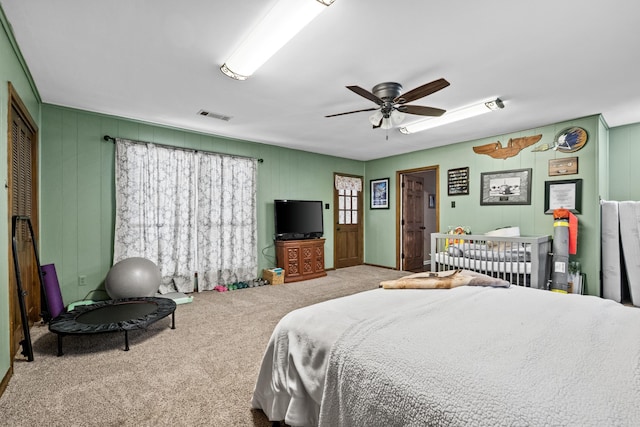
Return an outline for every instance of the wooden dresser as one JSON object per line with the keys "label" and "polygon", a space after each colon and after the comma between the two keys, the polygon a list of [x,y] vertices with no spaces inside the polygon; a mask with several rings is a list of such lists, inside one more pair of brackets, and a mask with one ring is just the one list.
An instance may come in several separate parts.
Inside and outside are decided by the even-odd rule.
{"label": "wooden dresser", "polygon": [[285,270],[284,282],[292,282],[326,276],[324,264],[324,249],[325,239],[319,239],[297,240],[276,240],[276,250],[277,266]]}

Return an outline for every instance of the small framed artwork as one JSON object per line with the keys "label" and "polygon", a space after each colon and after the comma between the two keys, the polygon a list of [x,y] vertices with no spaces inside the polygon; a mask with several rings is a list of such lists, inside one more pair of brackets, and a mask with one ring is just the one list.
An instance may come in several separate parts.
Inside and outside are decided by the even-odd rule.
{"label": "small framed artwork", "polygon": [[481,173],[481,205],[531,205],[531,194],[532,168],[527,169],[510,170],[494,172]]}
{"label": "small framed artwork", "polygon": [[545,181],[545,214],[552,214],[554,210],[563,208],[568,210],[573,213],[577,214],[581,213],[581,205],[582,179],[575,179],[571,180]]}
{"label": "small framed artwork", "polygon": [[389,178],[382,178],[380,179],[376,179],[370,180],[370,209],[389,209]]}
{"label": "small framed artwork", "polygon": [[551,176],[569,175],[578,173],[578,157],[569,157],[571,158],[566,158],[550,159],[548,169],[549,170],[548,175]]}
{"label": "small framed artwork", "polygon": [[469,167],[461,167],[463,168],[449,169],[447,174],[448,196],[458,195],[469,195]]}
{"label": "small framed artwork", "polygon": [[434,209],[436,207],[435,194],[428,194],[428,208]]}

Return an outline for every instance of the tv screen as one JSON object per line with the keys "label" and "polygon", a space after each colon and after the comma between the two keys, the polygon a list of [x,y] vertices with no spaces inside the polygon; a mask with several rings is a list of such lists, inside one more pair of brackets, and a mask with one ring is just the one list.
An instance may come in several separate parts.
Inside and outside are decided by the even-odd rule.
{"label": "tv screen", "polygon": [[276,239],[283,240],[317,238],[322,237],[323,233],[323,220],[322,201],[292,200],[274,200],[275,228]]}

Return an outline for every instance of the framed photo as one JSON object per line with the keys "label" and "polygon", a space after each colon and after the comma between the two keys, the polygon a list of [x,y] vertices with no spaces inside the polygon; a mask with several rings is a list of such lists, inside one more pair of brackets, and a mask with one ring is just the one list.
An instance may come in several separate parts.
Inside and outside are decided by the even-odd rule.
{"label": "framed photo", "polygon": [[469,195],[469,167],[462,167],[464,168],[449,169],[447,175],[448,196],[459,195]]}
{"label": "framed photo", "polygon": [[434,209],[436,206],[435,198],[435,194],[428,194],[428,208]]}
{"label": "framed photo", "polygon": [[370,209],[389,209],[389,178],[382,178],[380,179],[376,179],[370,180]]}
{"label": "framed photo", "polygon": [[531,205],[531,194],[532,168],[527,169],[509,170],[505,171],[481,173],[481,205]]}
{"label": "framed photo", "polygon": [[575,179],[571,180],[545,181],[545,214],[552,214],[555,209],[564,208],[576,214],[581,212],[582,179]]}

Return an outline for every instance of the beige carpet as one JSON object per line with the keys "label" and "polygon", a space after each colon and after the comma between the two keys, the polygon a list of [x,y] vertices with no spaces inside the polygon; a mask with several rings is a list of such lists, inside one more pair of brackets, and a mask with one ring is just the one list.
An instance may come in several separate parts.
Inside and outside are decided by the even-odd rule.
{"label": "beige carpet", "polygon": [[35,361],[28,363],[23,358],[14,362],[14,375],[0,400],[0,425],[15,426],[149,426],[168,425],[193,426],[271,426],[263,413],[250,409],[250,400],[263,353],[274,326],[288,311],[318,302],[375,288],[382,280],[395,279],[406,274],[397,271],[367,266],[358,266],[328,272],[327,277],[307,281],[239,290],[222,293],[211,291],[196,294],[192,303],[179,305],[176,311],[176,330],[170,330],[170,318],[161,320],[145,331],[134,331],[129,334],[131,351],[124,352],[124,337],[122,333],[64,337],[64,356],[56,357],[57,345],[56,336],[48,331],[46,326],[36,325],[31,330]]}

